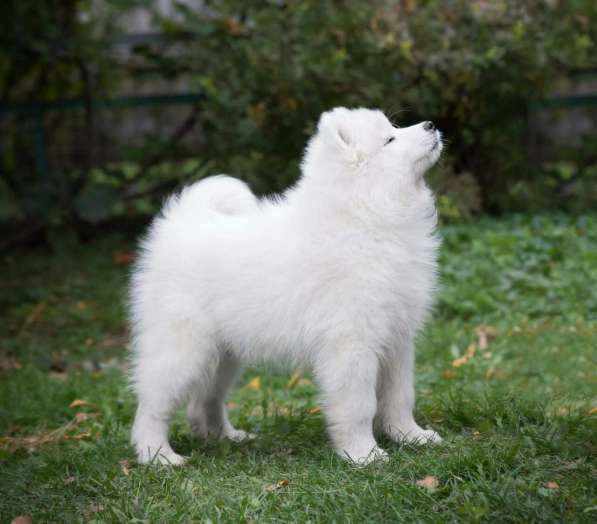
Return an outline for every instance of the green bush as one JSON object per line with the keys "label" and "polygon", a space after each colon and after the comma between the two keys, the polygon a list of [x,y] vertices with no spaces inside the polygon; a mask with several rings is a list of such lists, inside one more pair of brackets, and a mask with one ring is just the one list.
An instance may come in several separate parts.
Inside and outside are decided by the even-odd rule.
{"label": "green bush", "polygon": [[[486,210],[508,210],[515,181],[533,179],[536,173],[528,168],[525,141],[528,102],[549,94],[555,79],[572,69],[594,65],[597,54],[597,3],[590,1],[483,1],[453,0],[348,2],[309,0],[298,2],[246,2],[231,0],[211,3],[215,11],[197,13],[181,7],[182,23],[164,22],[164,29],[174,31],[189,30],[200,37],[178,59],[192,72],[196,83],[208,96],[202,115],[206,131],[206,149],[219,160],[222,168],[243,176],[263,192],[281,190],[297,176],[297,160],[320,112],[337,105],[382,107],[403,125],[427,118],[437,121],[450,141],[448,168],[459,179],[477,187],[466,192],[466,201],[457,202],[460,191],[448,197],[456,208],[472,211],[480,208],[480,197]],[[459,186],[458,180],[447,185]]]}
{"label": "green bush", "polygon": [[[40,3],[29,1],[3,3],[0,48],[0,102],[37,99],[52,100],[66,96],[104,97],[128,91],[130,79],[180,81],[206,96],[196,119],[203,141],[192,154],[209,160],[215,172],[228,172],[246,179],[259,194],[283,190],[297,178],[302,150],[321,112],[338,105],[381,107],[403,126],[424,119],[434,119],[450,141],[443,165],[431,176],[440,193],[440,208],[447,218],[458,219],[475,212],[562,208],[574,211],[585,209],[593,203],[596,157],[574,162],[572,179],[562,179],[568,172],[561,162],[544,166],[529,166],[525,144],[529,104],[551,94],[555,81],[570,72],[597,66],[597,3],[592,0],[418,0],[354,2],[335,0],[268,1],[210,0],[199,10],[175,2],[176,14],[167,18],[154,12],[155,21],[169,40],[135,46],[127,64],[114,56],[108,41],[125,27],[118,27],[119,16],[129,8],[151,9],[156,3],[137,0],[109,0],[100,11],[81,1]],[[100,168],[113,177],[107,185],[127,184],[125,175],[83,159],[80,174],[65,171],[53,174],[52,188],[66,188],[52,204],[60,216],[104,217],[127,192],[89,189],[93,169]],[[2,202],[42,209],[48,216],[44,186],[33,191],[23,173],[6,173],[2,191],[13,193],[0,200],[0,216],[12,213]],[[169,174],[162,169],[141,170],[150,178],[159,172],[156,188],[173,186],[161,182],[176,173],[176,167]],[[106,202],[103,209],[79,210],[87,202]],[[151,140],[145,149],[150,155],[156,146]],[[574,198],[561,198],[562,192],[574,193]],[[93,121],[93,112],[87,107],[88,123]],[[12,159],[26,156],[14,149]]]}

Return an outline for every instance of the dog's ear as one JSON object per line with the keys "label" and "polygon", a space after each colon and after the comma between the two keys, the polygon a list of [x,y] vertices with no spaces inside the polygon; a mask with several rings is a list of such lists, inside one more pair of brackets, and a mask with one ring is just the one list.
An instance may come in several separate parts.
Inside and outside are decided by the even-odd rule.
{"label": "dog's ear", "polygon": [[318,125],[318,132],[325,140],[329,146],[333,147],[338,151],[345,161],[357,164],[362,161],[363,155],[358,146],[354,128],[353,130],[354,123],[350,123],[350,110],[345,108],[336,108],[321,115]]}

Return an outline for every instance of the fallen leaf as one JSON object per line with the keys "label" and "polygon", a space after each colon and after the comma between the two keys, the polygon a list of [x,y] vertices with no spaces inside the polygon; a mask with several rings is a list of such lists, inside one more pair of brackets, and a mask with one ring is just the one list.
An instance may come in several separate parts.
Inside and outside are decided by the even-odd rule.
{"label": "fallen leaf", "polygon": [[136,255],[135,251],[127,250],[117,250],[112,253],[112,260],[114,264],[119,265],[126,265],[130,264],[135,261]]}
{"label": "fallen leaf", "polygon": [[85,431],[74,435],[68,436],[67,439],[76,440],[80,440],[90,438],[94,435],[89,431]]}
{"label": "fallen leaf", "polygon": [[130,461],[128,460],[122,460],[118,462],[120,463],[119,464],[123,473],[125,476],[129,476],[130,472]]}
{"label": "fallen leaf", "polygon": [[431,491],[435,490],[439,485],[439,482],[437,478],[433,476],[426,476],[426,477],[420,480],[416,481],[416,485],[417,485]]}
{"label": "fallen leaf", "polygon": [[467,363],[468,359],[465,355],[454,360],[453,359],[452,366],[455,367],[459,367]]}
{"label": "fallen leaf", "polygon": [[556,415],[561,416],[568,416],[569,414],[569,408],[562,406],[563,407],[559,407],[556,412]]}
{"label": "fallen leaf", "polygon": [[311,415],[317,414],[321,412],[321,408],[318,406],[316,407],[315,407],[307,409],[307,413]]}
{"label": "fallen leaf", "polygon": [[287,389],[293,389],[299,382],[301,378],[301,373],[297,371],[295,371],[290,378],[287,385]]}
{"label": "fallen leaf", "polygon": [[475,343],[471,343],[468,347],[466,352],[465,355],[468,359],[472,358],[475,354],[477,349],[477,347]]}
{"label": "fallen leaf", "polygon": [[21,364],[14,358],[8,358],[4,359],[0,359],[0,370],[8,370],[21,369]]}
{"label": "fallen leaf", "polygon": [[76,476],[69,476],[64,479],[64,484],[69,484],[74,482],[78,479],[77,478]]}
{"label": "fallen leaf", "polygon": [[91,402],[86,400],[80,399],[75,399],[69,404],[69,408],[75,408],[83,406],[94,406],[96,405]]}
{"label": "fallen leaf", "polygon": [[456,374],[452,369],[447,369],[442,372],[442,377],[447,380],[449,380],[455,378]]}
{"label": "fallen leaf", "polygon": [[251,390],[256,391],[260,390],[261,388],[261,378],[260,376],[256,376],[249,381],[246,387]]}
{"label": "fallen leaf", "polygon": [[452,365],[454,367],[459,367],[467,363],[475,354],[477,350],[477,347],[475,343],[471,343],[466,350],[465,354],[453,360]]}
{"label": "fallen leaf", "polygon": [[21,515],[12,519],[11,524],[32,524],[32,517],[28,515]]}
{"label": "fallen leaf", "polygon": [[544,485],[547,489],[551,489],[554,490],[559,489],[559,485],[557,482],[553,481],[549,481],[544,484]]}
{"label": "fallen leaf", "polygon": [[483,351],[487,348],[489,344],[489,340],[497,336],[497,330],[494,326],[486,325],[481,325],[476,328],[475,332],[478,338],[478,348]]}
{"label": "fallen leaf", "polygon": [[29,452],[33,452],[47,444],[53,443],[65,438],[66,431],[72,428],[75,423],[74,419],[66,424],[52,431],[44,431],[25,437],[6,437],[0,438],[0,449],[6,449],[12,452],[22,449]]}
{"label": "fallen leaf", "polygon": [[80,423],[96,417],[97,413],[84,414],[86,413],[78,413],[70,421],[56,429],[49,431],[45,430],[29,436],[22,436],[12,437],[8,436],[0,438],[0,449],[5,449],[12,452],[22,449],[31,453],[46,445],[58,442],[62,440],[78,440],[92,437],[91,432],[87,431],[73,435],[69,435],[69,432],[75,428]]}
{"label": "fallen leaf", "polygon": [[275,484],[266,485],[265,490],[270,492],[278,490],[288,486],[290,482],[286,479],[282,479]]}
{"label": "fallen leaf", "polygon": [[593,415],[597,414],[597,406],[594,406],[596,407],[592,407],[588,412],[588,415]]}

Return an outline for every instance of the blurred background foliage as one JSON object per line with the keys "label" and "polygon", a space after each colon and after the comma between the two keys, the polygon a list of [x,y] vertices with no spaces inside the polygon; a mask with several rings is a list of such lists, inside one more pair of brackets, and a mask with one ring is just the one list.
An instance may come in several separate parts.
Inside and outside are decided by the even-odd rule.
{"label": "blurred background foliage", "polygon": [[[165,193],[185,182],[219,171],[244,178],[259,194],[281,191],[298,178],[301,153],[320,113],[337,105],[380,107],[402,126],[432,118],[450,141],[443,161],[429,178],[438,191],[440,211],[445,220],[462,220],[478,212],[549,211],[585,212],[597,204],[597,114],[590,104],[571,117],[561,95],[577,94],[579,84],[597,89],[597,29],[597,3],[593,0],[416,0],[355,2],[336,0],[259,1],[223,0],[202,1],[76,0],[8,0],[0,4],[0,222],[11,228],[20,223],[16,238],[68,226],[77,230],[115,218],[145,217],[156,211]],[[131,32],[131,23],[144,16],[151,32]],[[553,134],[553,122],[568,117],[569,127]]]}

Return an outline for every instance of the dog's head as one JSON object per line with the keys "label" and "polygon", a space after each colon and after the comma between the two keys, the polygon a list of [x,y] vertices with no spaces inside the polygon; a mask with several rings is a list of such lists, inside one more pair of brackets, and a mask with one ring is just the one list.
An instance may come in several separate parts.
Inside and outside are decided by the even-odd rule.
{"label": "dog's head", "polygon": [[414,187],[419,185],[425,172],[439,160],[442,149],[441,133],[437,130],[432,122],[428,121],[404,128],[394,126],[380,110],[336,108],[321,115],[316,133],[309,144],[304,163],[305,174],[310,176],[309,172],[318,177],[326,176],[335,178],[337,183],[349,176],[355,179],[368,178],[370,184],[391,186]]}

